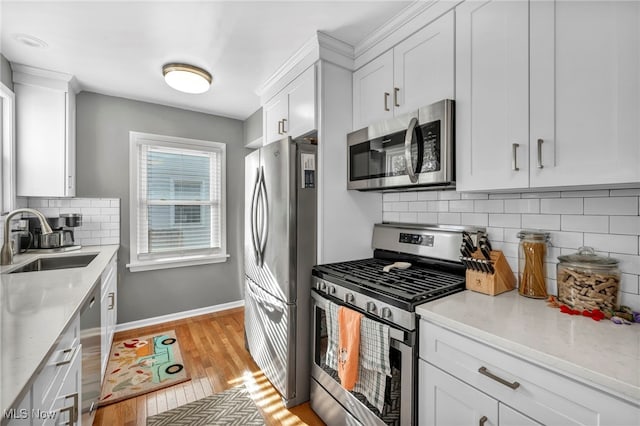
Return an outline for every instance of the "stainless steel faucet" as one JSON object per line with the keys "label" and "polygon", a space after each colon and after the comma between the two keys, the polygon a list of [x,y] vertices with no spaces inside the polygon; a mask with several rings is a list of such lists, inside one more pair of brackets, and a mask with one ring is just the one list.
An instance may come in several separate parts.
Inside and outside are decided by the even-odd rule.
{"label": "stainless steel faucet", "polygon": [[10,212],[6,215],[4,229],[4,239],[0,254],[0,265],[10,265],[13,261],[13,251],[9,242],[10,230],[10,221],[13,216],[20,213],[28,213],[34,215],[39,219],[42,230],[42,234],[48,234],[52,233],[52,230],[43,214],[35,209],[27,208],[20,208]]}

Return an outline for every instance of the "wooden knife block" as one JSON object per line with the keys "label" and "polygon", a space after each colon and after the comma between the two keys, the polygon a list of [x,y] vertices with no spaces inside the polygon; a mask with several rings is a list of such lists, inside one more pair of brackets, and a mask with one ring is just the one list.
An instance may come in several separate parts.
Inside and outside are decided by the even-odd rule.
{"label": "wooden knife block", "polygon": [[[489,252],[494,269],[494,274],[466,269],[466,289],[494,296],[501,293],[509,291],[515,288],[516,279],[502,251],[496,250]],[[473,258],[480,259],[484,259],[484,257],[478,249],[472,255]]]}

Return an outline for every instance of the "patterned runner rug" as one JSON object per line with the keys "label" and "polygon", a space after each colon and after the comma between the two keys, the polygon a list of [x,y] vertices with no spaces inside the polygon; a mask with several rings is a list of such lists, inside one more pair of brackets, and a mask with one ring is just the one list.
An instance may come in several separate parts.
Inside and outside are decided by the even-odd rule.
{"label": "patterned runner rug", "polygon": [[189,376],[185,370],[177,338],[174,329],[160,333],[114,342],[111,350],[101,394],[99,405],[103,406],[130,398],[189,380]]}
{"label": "patterned runner rug", "polygon": [[214,425],[256,426],[265,424],[262,416],[244,386],[240,385],[224,391],[148,418],[146,426],[181,425],[197,426]]}

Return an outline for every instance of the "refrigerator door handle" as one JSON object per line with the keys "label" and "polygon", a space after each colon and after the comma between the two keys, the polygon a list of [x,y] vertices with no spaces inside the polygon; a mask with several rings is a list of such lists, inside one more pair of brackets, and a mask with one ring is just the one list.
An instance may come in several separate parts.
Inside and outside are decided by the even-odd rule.
{"label": "refrigerator door handle", "polygon": [[262,204],[262,229],[259,240],[260,240],[259,252],[260,254],[260,265],[261,267],[264,261],[264,257],[268,236],[269,214],[268,198],[267,193],[264,172],[263,168],[261,166],[260,181],[260,200]]}
{"label": "refrigerator door handle", "polygon": [[253,289],[251,285],[248,285],[247,287],[252,295],[254,300],[260,305],[267,311],[271,313],[277,312],[284,315],[284,309],[266,300],[258,294]]}
{"label": "refrigerator door handle", "polygon": [[257,203],[259,195],[261,172],[261,168],[258,168],[257,171],[258,172],[254,186],[251,203],[251,208],[250,212],[251,218],[251,235],[256,262],[259,265],[261,265],[259,250],[257,230]]}

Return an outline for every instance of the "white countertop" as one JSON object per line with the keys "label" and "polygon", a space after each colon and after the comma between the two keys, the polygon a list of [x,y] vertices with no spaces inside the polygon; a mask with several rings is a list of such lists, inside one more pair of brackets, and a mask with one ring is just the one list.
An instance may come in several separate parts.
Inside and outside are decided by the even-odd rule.
{"label": "white countertop", "polygon": [[[34,376],[55,346],[57,340],[80,309],[97,282],[106,266],[118,249],[118,245],[88,246],[76,251],[56,254],[31,253],[15,256],[13,265],[0,267],[0,413],[18,401],[31,383]],[[5,272],[39,257],[71,256],[92,253],[99,254],[87,267],[23,273],[5,274]]]}
{"label": "white countertop", "polygon": [[544,300],[532,299],[521,296],[514,290],[494,297],[470,291],[466,291],[418,306],[416,311],[422,318],[490,345],[597,387],[634,403],[640,405],[640,324],[618,325],[606,320],[597,322],[588,317],[563,315],[559,309],[549,308]]}

